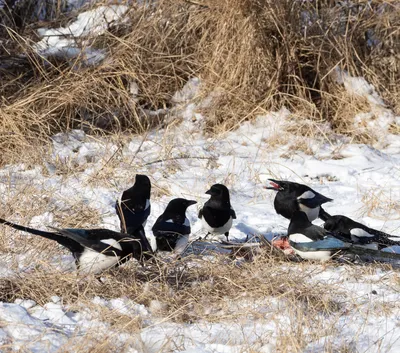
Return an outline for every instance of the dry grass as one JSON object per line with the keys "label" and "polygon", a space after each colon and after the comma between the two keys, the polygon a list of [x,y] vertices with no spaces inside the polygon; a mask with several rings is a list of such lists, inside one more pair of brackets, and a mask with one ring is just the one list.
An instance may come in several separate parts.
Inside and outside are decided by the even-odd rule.
{"label": "dry grass", "polygon": [[[3,58],[7,64],[0,83],[4,98],[0,105],[0,145],[3,151],[15,150],[22,151],[33,141],[44,141],[55,132],[76,127],[95,133],[106,131],[127,131],[141,132],[163,122],[169,113],[149,114],[148,110],[171,108],[171,96],[192,76],[200,77],[202,84],[199,99],[209,97],[210,106],[202,108],[210,131],[220,131],[238,127],[240,123],[266,110],[275,109],[285,105],[297,116],[307,116],[317,120],[331,122],[336,130],[354,136],[358,133],[350,128],[355,113],[368,109],[367,105],[348,96],[331,75],[336,67],[347,70],[351,75],[364,76],[394,109],[398,106],[398,78],[399,8],[391,1],[360,2],[350,8],[330,2],[273,1],[263,0],[229,1],[203,1],[163,0],[152,7],[134,6],[129,13],[129,23],[112,27],[102,36],[89,40],[90,46],[106,50],[108,58],[97,67],[78,67],[79,59],[72,64],[38,57],[32,50],[34,21],[26,20],[29,25],[19,27],[10,23],[6,32],[8,39],[3,44]],[[139,95],[134,100],[129,90],[133,81],[139,86]],[[15,58],[18,52],[29,52],[27,59]],[[13,158],[11,153],[2,156],[3,163]],[[55,16],[54,25],[59,25],[63,16]],[[368,44],[373,40],[380,43],[373,47]]]}

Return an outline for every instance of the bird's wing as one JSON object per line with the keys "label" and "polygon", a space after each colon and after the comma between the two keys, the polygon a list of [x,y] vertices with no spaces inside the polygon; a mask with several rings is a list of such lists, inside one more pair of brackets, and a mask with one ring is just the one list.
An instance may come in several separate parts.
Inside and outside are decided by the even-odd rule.
{"label": "bird's wing", "polygon": [[236,219],[236,217],[237,219],[236,214],[232,207],[230,209],[230,214],[233,219]]}
{"label": "bird's wing", "polygon": [[[122,233],[118,233],[112,231],[100,229],[96,230],[74,229],[58,229],[52,227],[59,234],[65,237],[73,240],[85,247],[108,256],[122,256],[122,248],[119,242],[121,241],[125,241],[125,239],[122,235]],[[127,234],[126,238],[128,241],[129,237]],[[139,241],[134,239],[132,237],[132,241]],[[116,238],[116,234],[120,235]]]}
{"label": "bird's wing", "polygon": [[316,241],[318,240],[322,240],[328,233],[324,228],[311,224],[306,228],[305,234],[306,233],[308,237]]}
{"label": "bird's wing", "polygon": [[333,199],[328,198],[314,191],[312,192],[315,196],[311,198],[302,198],[298,199],[298,202],[310,208],[315,208],[327,202],[333,201]]}
{"label": "bird's wing", "polygon": [[303,242],[299,243],[293,242],[289,240],[290,245],[296,249],[300,251],[305,251],[303,252],[312,251],[334,251],[346,249],[350,248],[352,244],[343,241],[331,236],[328,236],[323,239],[315,241],[309,242]]}

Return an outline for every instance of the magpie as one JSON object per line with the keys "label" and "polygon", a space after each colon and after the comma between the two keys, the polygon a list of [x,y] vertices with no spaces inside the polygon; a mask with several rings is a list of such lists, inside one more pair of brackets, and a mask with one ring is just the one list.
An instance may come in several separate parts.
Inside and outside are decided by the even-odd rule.
{"label": "magpie", "polygon": [[151,258],[152,249],[145,236],[144,238],[141,233],[130,235],[113,231],[106,229],[61,229],[53,228],[55,232],[49,232],[23,226],[1,219],[0,223],[4,224],[18,230],[41,236],[41,237],[55,241],[69,250],[72,254],[79,271],[85,273],[92,273],[97,274],[107,269],[125,263],[131,256],[140,261]]}
{"label": "magpie", "polygon": [[229,191],[227,187],[221,184],[214,184],[205,194],[211,195],[210,199],[205,203],[202,209],[200,209],[198,216],[202,221],[202,228],[208,231],[206,237],[210,234],[224,234],[228,242],[229,232],[232,226],[233,219],[236,219],[236,215],[230,203]]}
{"label": "magpie", "polygon": [[130,188],[124,191],[121,196],[116,202],[115,206],[116,212],[120,220],[120,228],[123,233],[132,234],[144,227],[151,210],[150,201],[150,196],[151,186],[150,179],[145,175],[136,174],[135,184]]}
{"label": "magpie", "polygon": [[[309,219],[306,213],[299,211],[295,211],[292,216],[288,229],[288,233],[289,243],[297,254],[304,259],[326,261],[330,259],[335,252],[340,249],[346,249],[351,245],[343,239],[340,239],[339,236],[328,231],[321,227],[312,224]],[[317,245],[319,241],[323,241],[324,249],[319,251],[316,246],[315,251],[302,250],[301,243],[306,243],[315,242]]]}
{"label": "magpie", "polygon": [[177,198],[170,201],[165,210],[158,218],[152,228],[153,233],[156,239],[157,250],[162,251],[174,251],[181,254],[185,249],[188,243],[189,236],[191,232],[190,223],[185,214],[188,207],[197,203],[196,201],[183,199],[184,198]]}
{"label": "magpie", "polygon": [[322,195],[305,185],[287,181],[282,181],[271,179],[269,179],[271,187],[265,187],[266,189],[270,189],[278,191],[274,201],[274,207],[277,213],[288,219],[291,219],[294,212],[297,211],[303,211],[307,216],[310,222],[311,222],[320,216],[323,218],[327,218],[329,216],[322,208],[321,212],[321,205],[327,202],[333,201],[333,200]]}
{"label": "magpie", "polygon": [[346,239],[353,242],[354,244],[365,245],[371,245],[368,247],[379,250],[383,248],[395,245],[400,245],[400,239],[396,241],[389,238],[399,238],[398,236],[394,236],[368,227],[345,216],[341,215],[335,215],[328,218],[323,225],[325,229],[335,234],[339,234]]}

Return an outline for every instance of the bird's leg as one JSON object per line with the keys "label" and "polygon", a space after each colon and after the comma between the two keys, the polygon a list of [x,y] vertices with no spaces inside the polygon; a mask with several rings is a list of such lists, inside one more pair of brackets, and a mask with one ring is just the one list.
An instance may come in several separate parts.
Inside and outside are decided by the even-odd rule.
{"label": "bird's leg", "polygon": [[225,235],[227,242],[229,242],[229,232],[227,232],[223,235]]}
{"label": "bird's leg", "polygon": [[210,232],[207,232],[207,233],[203,240],[206,240],[208,236],[209,234],[210,236]]}

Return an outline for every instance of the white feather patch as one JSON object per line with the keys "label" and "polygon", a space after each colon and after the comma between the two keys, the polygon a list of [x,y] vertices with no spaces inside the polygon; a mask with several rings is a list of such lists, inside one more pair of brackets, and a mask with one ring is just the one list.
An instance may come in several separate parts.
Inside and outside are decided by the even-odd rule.
{"label": "white feather patch", "polygon": [[289,240],[296,243],[306,243],[314,241],[303,234],[299,233],[294,233],[289,236]]}
{"label": "white feather patch", "polygon": [[92,273],[96,274],[114,266],[119,262],[120,258],[119,256],[107,256],[103,254],[99,253],[88,248],[86,248],[82,254],[79,259],[79,271],[86,273]]}
{"label": "white feather patch", "polygon": [[122,248],[119,242],[114,239],[110,238],[111,239],[104,239],[99,242],[101,242],[105,244],[109,245],[114,248],[122,251]]}
{"label": "white feather patch", "polygon": [[369,233],[366,231],[360,228],[354,228],[350,230],[351,235],[355,236],[359,238],[366,237],[374,237],[374,235]]}
{"label": "white feather patch", "polygon": [[202,227],[210,233],[215,234],[224,234],[230,230],[232,226],[233,220],[231,216],[229,219],[223,226],[216,228],[211,227],[206,221],[204,217],[202,219]]}
{"label": "white feather patch", "polygon": [[320,206],[319,206],[315,208],[310,208],[300,203],[299,204],[300,210],[306,214],[310,222],[311,222],[318,218],[320,209]]}
{"label": "white feather patch", "polygon": [[312,191],[308,190],[309,191],[304,192],[302,195],[297,198],[298,199],[311,199],[315,197],[315,195]]}

